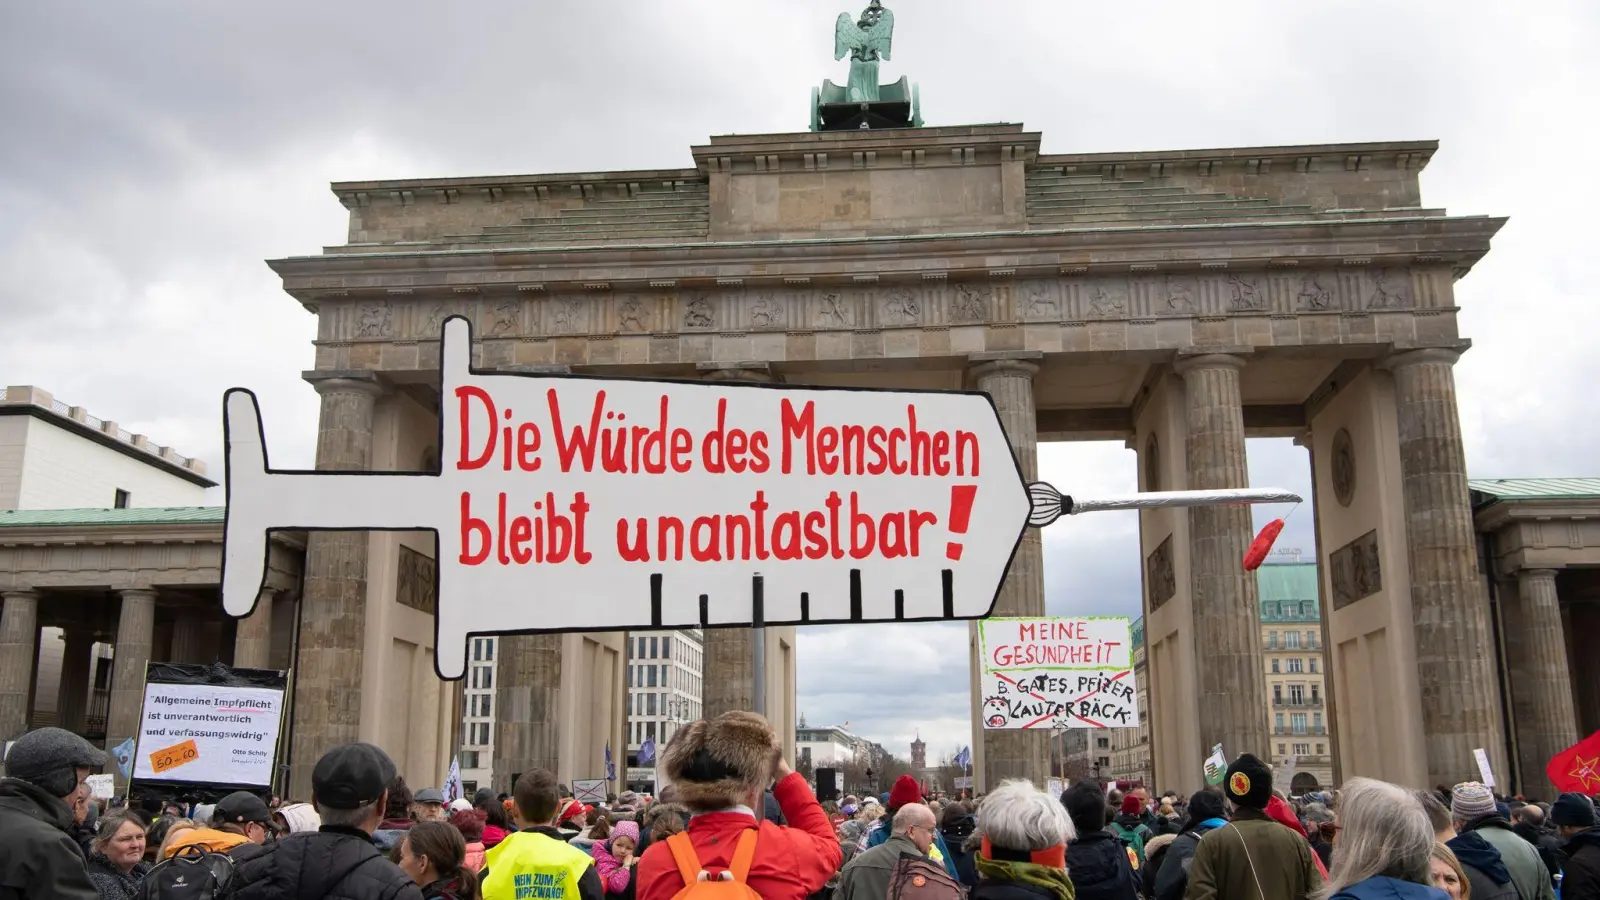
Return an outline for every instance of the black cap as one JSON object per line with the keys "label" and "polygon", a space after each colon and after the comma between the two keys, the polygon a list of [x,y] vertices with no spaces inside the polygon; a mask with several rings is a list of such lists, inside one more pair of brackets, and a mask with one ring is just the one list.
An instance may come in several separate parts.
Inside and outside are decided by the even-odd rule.
{"label": "black cap", "polygon": [[1587,796],[1577,793],[1567,792],[1561,794],[1552,806],[1550,813],[1550,823],[1559,826],[1570,826],[1590,828],[1595,827],[1597,823],[1596,809]]}
{"label": "black cap", "polygon": [[1272,798],[1272,783],[1271,770],[1262,760],[1247,752],[1238,757],[1227,769],[1224,786],[1228,799],[1241,806],[1263,810]]}
{"label": "black cap", "polygon": [[214,807],[212,818],[213,824],[271,823],[271,814],[266,805],[259,796],[245,791],[238,791],[225,796]]}
{"label": "black cap", "polygon": [[317,806],[333,809],[355,809],[375,802],[382,796],[397,770],[389,756],[381,749],[369,743],[355,742],[337,746],[329,750],[319,759],[312,773],[313,798]]}

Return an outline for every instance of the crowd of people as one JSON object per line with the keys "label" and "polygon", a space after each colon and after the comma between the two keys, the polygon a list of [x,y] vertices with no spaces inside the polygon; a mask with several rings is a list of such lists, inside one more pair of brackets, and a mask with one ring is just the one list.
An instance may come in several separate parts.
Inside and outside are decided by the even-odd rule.
{"label": "crowd of people", "polygon": [[107,757],[80,737],[55,727],[32,730],[12,744],[0,784],[0,900],[327,900],[689,900],[757,896],[777,900],[1413,900],[1600,900],[1600,829],[1594,799],[1568,792],[1549,804],[1500,797],[1476,781],[1424,792],[1366,778],[1352,778],[1335,792],[1290,797],[1274,787],[1271,767],[1248,753],[1232,761],[1221,784],[1189,796],[1113,790],[1086,780],[1053,797],[1025,781],[1006,781],[976,800],[928,796],[913,778],[903,777],[881,796],[820,803],[804,777],[789,766],[774,730],[757,714],[734,712],[684,726],[662,753],[660,767],[669,784],[655,799],[629,792],[586,806],[544,769],[521,773],[508,796],[485,790],[452,801],[438,788],[410,789],[382,749],[362,742],[333,747],[313,767],[311,801],[284,803],[242,791],[208,804],[159,801],[96,808],[84,781]]}

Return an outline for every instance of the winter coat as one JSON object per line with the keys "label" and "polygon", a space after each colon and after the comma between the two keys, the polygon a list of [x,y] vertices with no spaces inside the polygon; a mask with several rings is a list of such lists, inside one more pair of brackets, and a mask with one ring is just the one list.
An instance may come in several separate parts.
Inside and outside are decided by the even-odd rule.
{"label": "winter coat", "polygon": [[139,885],[152,866],[142,860],[136,863],[130,871],[125,872],[113,865],[103,854],[95,853],[88,860],[86,870],[89,878],[97,890],[101,900],[136,900],[139,894]]}
{"label": "winter coat", "polygon": [[1264,895],[1275,900],[1304,900],[1323,883],[1306,840],[1257,809],[1241,807],[1228,825],[1214,830],[1204,836],[1196,847],[1184,896],[1186,900],[1247,900]]}
{"label": "winter coat", "polygon": [[509,832],[497,826],[489,825],[485,825],[482,835],[482,842],[486,850],[492,848],[502,841]]}
{"label": "winter coat", "polygon": [[595,867],[606,895],[615,895],[632,894],[629,890],[632,884],[633,870],[626,866],[610,852],[610,841],[593,841],[589,851],[595,862]]}
{"label": "winter coat", "polygon": [[12,778],[0,778],[0,860],[0,900],[47,897],[69,900],[94,900],[100,895],[87,873],[84,853],[66,832],[73,822],[72,810],[65,801],[28,782]]}
{"label": "winter coat", "polygon": [[[890,818],[885,814],[866,835],[863,841],[857,845],[857,853],[879,846],[886,842],[892,833]],[[934,846],[928,855],[932,858],[936,856],[952,879],[960,881],[960,874],[955,865],[952,854],[945,842],[942,833],[936,830],[934,836]]]}
{"label": "winter coat", "polygon": [[845,865],[833,894],[834,900],[882,900],[887,896],[893,871],[902,855],[925,856],[907,835],[899,834],[892,836],[883,843],[859,854]]}
{"label": "winter coat", "polygon": [[1554,900],[1554,893],[1548,872],[1535,847],[1515,834],[1505,819],[1496,815],[1481,817],[1468,823],[1465,828],[1459,829],[1460,833],[1477,833],[1501,852],[1502,861],[1508,870],[1521,900]]}
{"label": "winter coat", "polygon": [[1154,897],[1156,877],[1165,858],[1167,850],[1176,839],[1175,835],[1158,834],[1146,846],[1146,856],[1145,863],[1137,873],[1142,897],[1150,898]]}
{"label": "winter coat", "polygon": [[342,826],[324,825],[316,832],[297,833],[266,845],[236,865],[234,877],[235,891],[228,900],[422,900],[422,892],[409,876],[385,857],[365,831]]}
{"label": "winter coat", "polygon": [[992,879],[980,879],[969,895],[969,900],[1057,900],[1057,895],[1044,887],[1024,883],[1004,881]]}
{"label": "winter coat", "polygon": [[1116,834],[1106,830],[1080,835],[1067,846],[1065,856],[1067,873],[1075,889],[1077,900],[1136,900],[1138,885],[1126,848]]}
{"label": "winter coat", "polygon": [[1449,894],[1435,887],[1404,881],[1386,876],[1375,876],[1350,886],[1331,896],[1328,900],[1449,900]]}
{"label": "winter coat", "polygon": [[461,886],[459,880],[449,879],[441,879],[422,887],[421,889],[424,900],[459,900],[461,892]]}
{"label": "winter coat", "polygon": [[[728,867],[741,833],[754,828],[758,834],[748,885],[766,900],[802,900],[822,888],[839,868],[843,853],[826,816],[803,776],[793,772],[777,783],[773,791],[789,824],[786,828],[769,821],[757,822],[755,815],[745,808],[694,815],[686,829],[702,867]],[[636,866],[637,896],[642,900],[668,900],[685,887],[667,841],[652,842]]]}
{"label": "winter coat", "polygon": [[1455,853],[1468,879],[1473,900],[1516,900],[1517,894],[1508,869],[1504,865],[1500,851],[1476,832],[1458,835],[1447,842],[1447,846]]}
{"label": "winter coat", "polygon": [[471,871],[478,872],[484,867],[486,848],[482,840],[465,843],[465,849],[464,866]]}
{"label": "winter coat", "polygon": [[1121,814],[1116,817],[1114,821],[1107,829],[1120,838],[1125,845],[1133,849],[1141,867],[1143,866],[1145,858],[1144,845],[1155,836],[1155,832],[1146,824],[1144,816],[1135,814]]}
{"label": "winter coat", "polygon": [[1563,875],[1561,894],[1562,900],[1600,900],[1600,828],[1589,828],[1573,835],[1563,846],[1566,859]]}
{"label": "winter coat", "polygon": [[1202,821],[1173,840],[1163,855],[1155,875],[1153,891],[1150,896],[1156,900],[1182,900],[1187,886],[1189,873],[1195,851],[1201,838],[1210,831],[1227,824],[1225,819],[1214,818]]}
{"label": "winter coat", "polygon": [[1561,872],[1564,862],[1561,850],[1562,841],[1556,835],[1521,821],[1512,824],[1512,831],[1535,847],[1552,878]]}
{"label": "winter coat", "polygon": [[414,823],[407,819],[385,819],[380,824],[378,828],[372,835],[372,841],[385,853],[390,853],[400,846],[407,832]]}

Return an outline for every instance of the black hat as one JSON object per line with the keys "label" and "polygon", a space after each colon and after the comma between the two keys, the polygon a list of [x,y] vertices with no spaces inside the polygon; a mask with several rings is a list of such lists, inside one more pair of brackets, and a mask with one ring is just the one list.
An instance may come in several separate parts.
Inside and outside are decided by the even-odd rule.
{"label": "black hat", "polygon": [[1550,820],[1552,824],[1559,826],[1595,827],[1597,823],[1597,815],[1595,807],[1587,797],[1580,793],[1562,793],[1551,807]]}
{"label": "black hat", "polygon": [[1247,753],[1238,757],[1227,769],[1224,781],[1224,786],[1228,799],[1241,806],[1263,810],[1272,798],[1272,778],[1270,768],[1254,755]]}
{"label": "black hat", "polygon": [[266,805],[259,796],[245,791],[238,791],[225,796],[215,805],[212,816],[213,824],[271,823],[271,814]]}
{"label": "black hat", "polygon": [[28,732],[17,739],[12,745],[4,760],[6,775],[30,782],[59,770],[79,768],[99,768],[106,764],[106,755],[77,734],[57,727],[43,727]]}
{"label": "black hat", "polygon": [[1222,796],[1213,790],[1202,790],[1192,795],[1187,805],[1189,819],[1186,828],[1192,827],[1210,819],[1226,818],[1226,813]]}
{"label": "black hat", "polygon": [[317,806],[333,809],[356,809],[375,802],[383,795],[397,771],[392,759],[381,749],[369,743],[354,742],[333,747],[319,759],[312,773],[313,800]]}

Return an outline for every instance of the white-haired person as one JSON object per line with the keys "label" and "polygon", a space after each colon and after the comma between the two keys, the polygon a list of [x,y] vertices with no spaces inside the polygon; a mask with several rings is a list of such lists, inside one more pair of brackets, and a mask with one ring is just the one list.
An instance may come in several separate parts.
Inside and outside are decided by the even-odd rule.
{"label": "white-haired person", "polygon": [[1365,778],[1353,778],[1345,783],[1335,813],[1340,827],[1328,883],[1316,896],[1321,900],[1450,900],[1450,895],[1434,886],[1431,865],[1436,835],[1426,811],[1412,791],[1389,783]]}
{"label": "white-haired person", "polygon": [[1058,801],[1022,779],[1005,782],[984,797],[977,811],[977,827],[967,843],[977,845],[976,867],[979,880],[969,895],[972,900],[1074,900],[1074,889],[1065,866],[1066,847],[1076,836],[1072,819]]}

